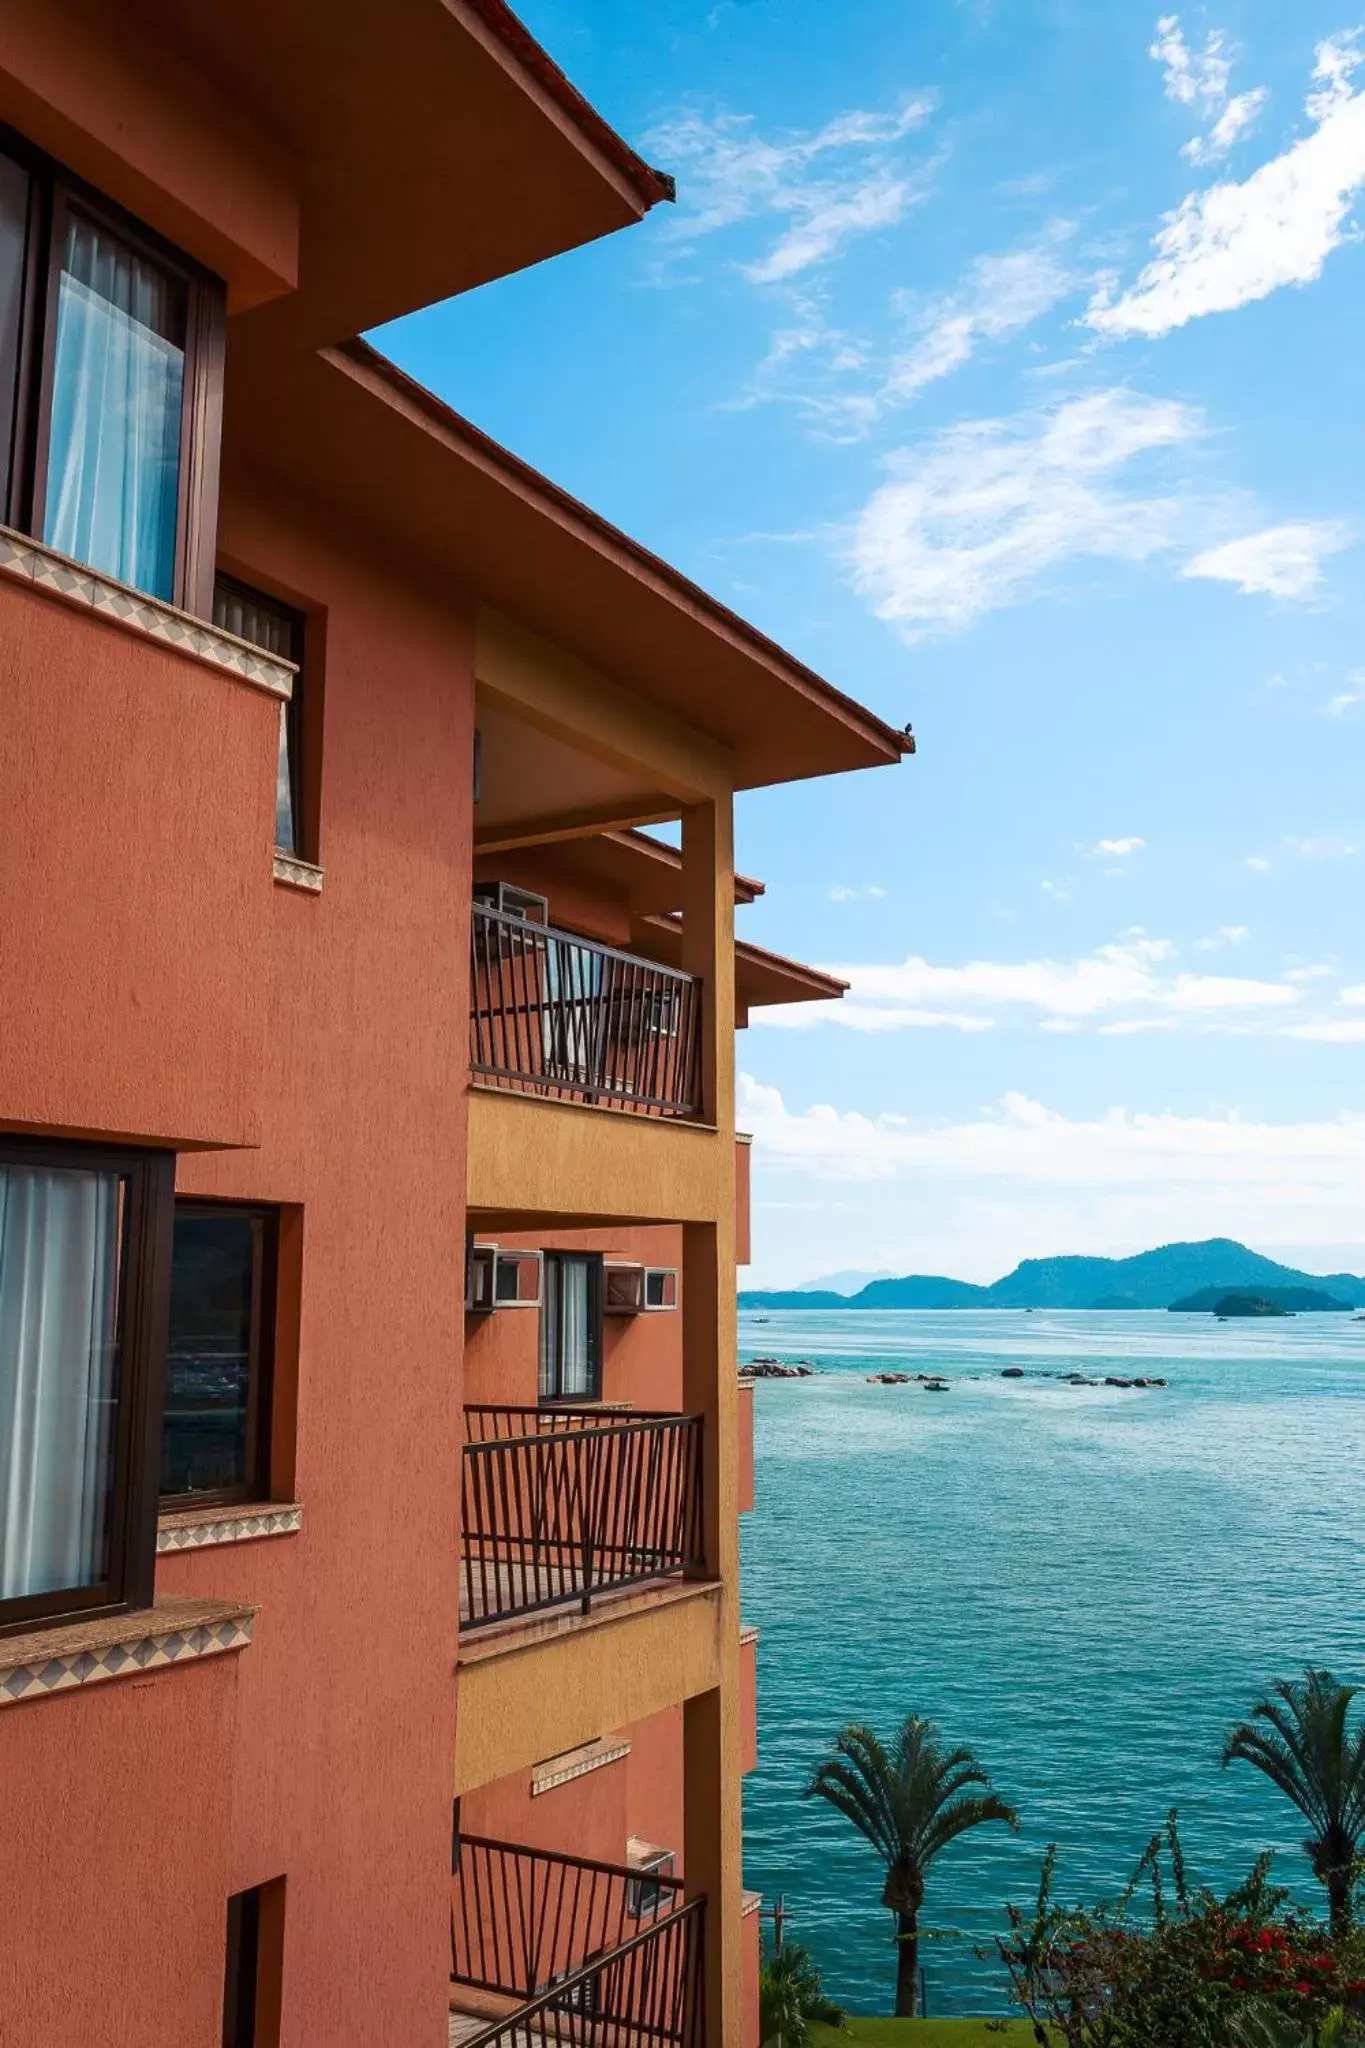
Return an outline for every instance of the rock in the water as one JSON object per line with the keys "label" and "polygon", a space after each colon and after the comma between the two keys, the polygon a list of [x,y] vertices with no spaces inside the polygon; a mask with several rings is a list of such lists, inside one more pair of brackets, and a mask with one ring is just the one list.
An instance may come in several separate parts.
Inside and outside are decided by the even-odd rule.
{"label": "rock in the water", "polygon": [[1016,1366],[1002,1369],[1000,1377],[1013,1379],[1024,1377],[1024,1369]]}

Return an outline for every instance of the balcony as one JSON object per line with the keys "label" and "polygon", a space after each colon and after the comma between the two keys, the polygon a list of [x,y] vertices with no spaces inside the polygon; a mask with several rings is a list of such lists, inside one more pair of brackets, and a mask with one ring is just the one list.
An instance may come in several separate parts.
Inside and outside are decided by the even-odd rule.
{"label": "balcony", "polygon": [[688,1120],[700,1113],[701,983],[689,974],[478,902],[472,912],[470,1071],[478,1081],[556,1100],[611,1107],[648,1116]]}
{"label": "balcony", "polygon": [[668,1875],[562,1856],[472,1836],[457,1836],[451,1922],[450,2048],[529,2048],[540,2042],[598,2048],[702,2048],[703,2008],[702,1990],[704,1901],[685,1899],[682,1881]]}
{"label": "balcony", "polygon": [[467,1630],[557,1608],[577,1607],[586,1616],[596,1597],[702,1568],[701,1416],[653,1414],[615,1418],[602,1409],[473,1405],[466,1408],[466,1441],[463,1452],[461,1628]]}

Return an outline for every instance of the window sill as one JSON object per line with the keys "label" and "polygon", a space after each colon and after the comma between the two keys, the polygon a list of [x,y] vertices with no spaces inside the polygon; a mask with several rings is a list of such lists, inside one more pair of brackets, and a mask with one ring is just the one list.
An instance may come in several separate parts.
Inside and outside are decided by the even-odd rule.
{"label": "window sill", "polygon": [[532,1767],[530,1792],[533,1799],[558,1787],[627,1757],[631,1752],[631,1742],[600,1738]]}
{"label": "window sill", "polygon": [[28,536],[0,526],[0,577],[22,583],[60,602],[96,615],[118,628],[154,642],[172,652],[194,659],[281,699],[292,696],[294,664],[271,655],[225,631],[63,555]]}
{"label": "window sill", "polygon": [[294,1534],[302,1527],[302,1503],[254,1502],[178,1509],[158,1516],[157,1555]]}
{"label": "window sill", "polygon": [[225,1600],[168,1599],[150,1609],[61,1626],[0,1639],[0,1707],[48,1697],[108,1681],[241,1650],[250,1643],[256,1606]]}
{"label": "window sill", "polygon": [[273,854],[273,879],[277,883],[309,893],[320,894],[323,886],[324,872],[322,868],[277,850]]}

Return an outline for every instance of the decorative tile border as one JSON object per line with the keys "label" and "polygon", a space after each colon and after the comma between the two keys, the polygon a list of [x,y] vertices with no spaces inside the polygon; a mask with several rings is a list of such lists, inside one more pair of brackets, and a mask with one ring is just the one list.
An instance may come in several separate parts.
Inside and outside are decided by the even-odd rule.
{"label": "decorative tile border", "polygon": [[256,1608],[227,1602],[179,1601],[139,1613],[84,1625],[78,1624],[10,1640],[0,1646],[6,1654],[0,1661],[0,1708],[178,1664],[244,1649],[251,1641]]}
{"label": "decorative tile border", "polygon": [[598,1739],[532,1767],[530,1794],[535,1797],[624,1758],[631,1753],[630,1741],[611,1742],[605,1739]]}
{"label": "decorative tile border", "polygon": [[277,850],[273,853],[273,877],[276,882],[310,893],[319,894],[323,889],[324,869]]}
{"label": "decorative tile border", "polygon": [[181,1511],[161,1516],[158,1526],[157,1545],[158,1555],[295,1533],[301,1528],[303,1507],[298,1502],[280,1504],[262,1503]]}
{"label": "decorative tile border", "polygon": [[295,665],[258,648],[217,627],[60,554],[32,538],[0,526],[0,576],[18,580],[176,652],[201,660],[279,698],[291,697]]}
{"label": "decorative tile border", "polygon": [[743,1890],[742,1895],[742,1917],[746,1917],[758,1911],[762,1902],[762,1894],[757,1891]]}
{"label": "decorative tile border", "polygon": [[739,1634],[739,1642],[742,1647],[757,1643],[760,1631],[757,1625],[746,1625],[741,1627]]}

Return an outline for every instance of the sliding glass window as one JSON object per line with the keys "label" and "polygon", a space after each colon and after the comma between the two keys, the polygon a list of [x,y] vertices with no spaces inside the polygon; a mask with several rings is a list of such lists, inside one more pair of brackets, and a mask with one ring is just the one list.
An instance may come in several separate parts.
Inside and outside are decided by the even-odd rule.
{"label": "sliding glass window", "polygon": [[600,1395],[603,1313],[602,1260],[600,1256],[548,1252],[544,1255],[539,1384],[540,1400],[598,1399]]}
{"label": "sliding glass window", "polygon": [[160,1484],[163,1507],[267,1498],[269,1490],[269,1428],[278,1218],[273,1211],[228,1204],[181,1204],[175,1212]]}
{"label": "sliding glass window", "polygon": [[24,144],[0,142],[0,479],[6,521],[71,557],[148,594],[207,615],[211,594],[213,508],[210,497],[221,396],[222,285]]}
{"label": "sliding glass window", "polygon": [[98,1148],[0,1139],[0,1628],[151,1600],[155,1499],[146,1486],[150,1426],[160,1393],[160,1344],[164,1342],[164,1250],[174,1163],[168,1156],[123,1154]]}

